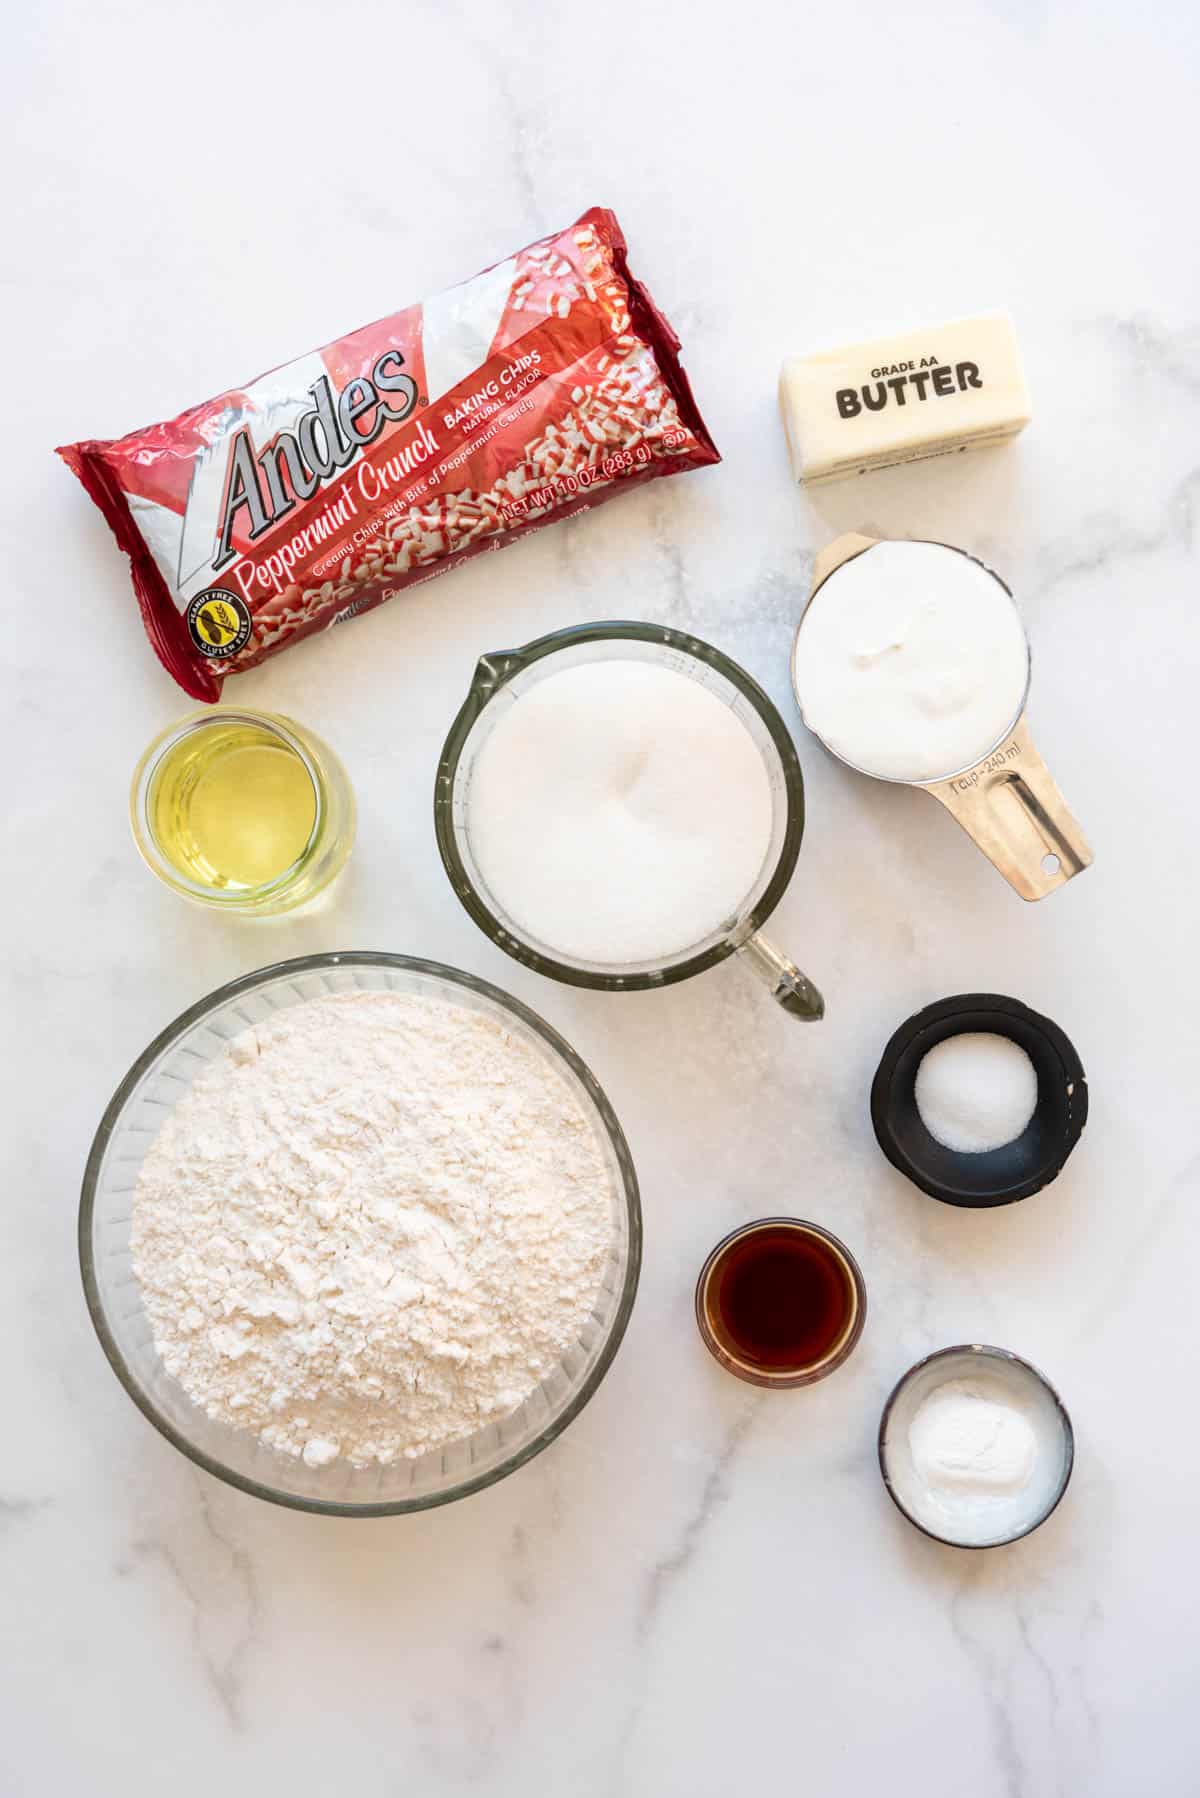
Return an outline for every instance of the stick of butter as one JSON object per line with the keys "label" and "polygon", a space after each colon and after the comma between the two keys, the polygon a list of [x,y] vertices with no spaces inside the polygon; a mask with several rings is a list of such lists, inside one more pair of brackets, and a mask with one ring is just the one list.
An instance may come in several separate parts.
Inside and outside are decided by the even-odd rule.
{"label": "stick of butter", "polygon": [[1015,435],[1031,420],[1031,408],[1012,320],[1003,314],[959,320],[785,362],[781,376],[780,401],[794,476],[800,483],[812,483],[1001,442]]}

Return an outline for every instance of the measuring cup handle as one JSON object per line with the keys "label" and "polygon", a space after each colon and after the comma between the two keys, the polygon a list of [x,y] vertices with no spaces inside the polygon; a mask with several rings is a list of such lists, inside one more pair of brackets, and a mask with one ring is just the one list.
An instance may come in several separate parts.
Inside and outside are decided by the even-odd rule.
{"label": "measuring cup handle", "polygon": [[1009,738],[985,761],[964,775],[930,785],[929,791],[945,806],[1023,899],[1030,901],[1042,899],[1091,864],[1093,853],[1033,741],[1024,715]]}
{"label": "measuring cup handle", "polygon": [[824,1016],[825,1008],[823,996],[811,981],[768,939],[757,932],[739,946],[739,953],[745,956],[751,968],[770,988],[777,1003],[792,1017],[805,1021],[818,1021]]}

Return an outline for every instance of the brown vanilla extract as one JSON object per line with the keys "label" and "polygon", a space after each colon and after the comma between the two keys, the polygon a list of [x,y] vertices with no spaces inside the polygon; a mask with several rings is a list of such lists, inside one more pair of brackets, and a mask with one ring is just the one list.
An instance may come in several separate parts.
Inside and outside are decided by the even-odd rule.
{"label": "brown vanilla extract", "polygon": [[768,1220],[734,1236],[717,1254],[704,1284],[703,1305],[706,1320],[717,1345],[736,1360],[765,1375],[784,1376],[817,1367],[844,1341],[860,1309],[855,1283],[845,1258],[825,1235],[800,1225]]}

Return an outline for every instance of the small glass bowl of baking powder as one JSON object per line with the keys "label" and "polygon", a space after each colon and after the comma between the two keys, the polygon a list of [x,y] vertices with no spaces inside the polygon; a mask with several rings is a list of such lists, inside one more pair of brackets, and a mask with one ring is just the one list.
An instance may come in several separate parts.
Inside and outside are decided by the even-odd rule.
{"label": "small glass bowl of baking powder", "polygon": [[878,1439],[879,1464],[885,1487],[898,1509],[921,1533],[950,1546],[979,1549],[1015,1542],[1039,1527],[1057,1507],[1070,1481],[1074,1458],[1074,1435],[1070,1418],[1055,1388],[1033,1364],[1002,1348],[972,1344],[945,1348],[917,1362],[898,1382],[883,1408]]}
{"label": "small glass bowl of baking powder", "polygon": [[[206,1471],[251,1494],[295,1509],[335,1516],[381,1516],[423,1509],[456,1499],[494,1483],[537,1454],[567,1427],[597,1389],[616,1353],[632,1310],[640,1268],[642,1228],[637,1180],[625,1138],[603,1091],[569,1044],[531,1010],[487,982],[435,962],[384,953],[347,952],[315,954],[263,968],[219,988],[169,1025],[135,1062],[101,1120],[86,1167],[79,1218],[79,1247],[85,1295],[98,1336],[118,1378],[141,1411],[172,1444]],[[611,1227],[599,1289],[579,1335],[515,1410],[417,1457],[362,1467],[339,1458],[331,1465],[313,1465],[267,1446],[254,1431],[235,1429],[195,1404],[163,1365],[132,1261],[132,1214],[140,1167],[163,1124],[198,1075],[225,1054],[231,1041],[294,1006],[332,994],[409,993],[485,1013],[547,1063],[547,1070],[568,1083],[582,1116],[591,1123],[606,1171]]]}

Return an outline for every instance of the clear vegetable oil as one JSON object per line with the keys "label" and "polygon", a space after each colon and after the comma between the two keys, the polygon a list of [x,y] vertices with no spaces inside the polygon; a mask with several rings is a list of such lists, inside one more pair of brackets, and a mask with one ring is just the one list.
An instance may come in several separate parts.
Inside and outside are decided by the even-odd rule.
{"label": "clear vegetable oil", "polygon": [[319,736],[291,719],[273,714],[221,707],[194,713],[169,726],[147,749],[135,771],[130,798],[130,819],[137,848],[152,872],[169,887],[193,901],[247,916],[277,914],[307,905],[327,890],[345,865],[354,843],[356,812],[353,790],[339,758]]}
{"label": "clear vegetable oil", "polygon": [[256,722],[214,720],[189,732],[168,748],[155,771],[148,796],[148,823],[159,851],[186,880],[214,889],[246,892],[275,882],[300,861],[312,840],[318,812],[317,793],[305,760],[276,733]]}

